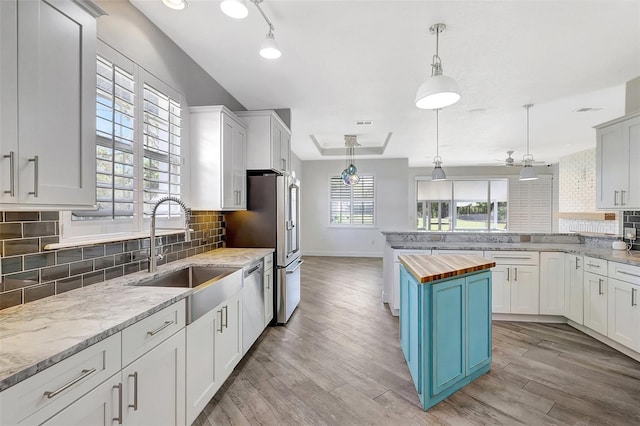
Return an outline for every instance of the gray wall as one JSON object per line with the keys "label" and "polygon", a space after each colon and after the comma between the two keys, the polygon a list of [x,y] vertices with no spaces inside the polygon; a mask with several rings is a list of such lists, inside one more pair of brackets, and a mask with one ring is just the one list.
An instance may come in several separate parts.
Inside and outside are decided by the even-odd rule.
{"label": "gray wall", "polygon": [[126,0],[97,0],[96,4],[109,14],[101,17],[97,20],[98,38],[145,69],[186,96],[186,106],[219,105],[224,105],[233,111],[246,110],[244,106],[239,102],[159,29]]}

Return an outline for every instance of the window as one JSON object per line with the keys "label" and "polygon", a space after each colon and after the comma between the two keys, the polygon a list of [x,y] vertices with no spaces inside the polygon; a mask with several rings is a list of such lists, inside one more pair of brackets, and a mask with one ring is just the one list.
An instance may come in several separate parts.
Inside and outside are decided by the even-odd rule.
{"label": "window", "polygon": [[[182,122],[181,95],[122,55],[104,45],[100,45],[97,61],[96,138],[96,190],[97,210],[81,210],[62,214],[64,240],[100,235],[139,232],[148,227],[144,219],[150,215],[153,204],[160,198],[170,195],[180,198],[184,190],[181,177],[184,155],[181,144]],[[157,211],[158,218],[165,218],[163,226],[173,226],[172,222],[179,224],[180,207],[173,203],[163,203]]]}
{"label": "window", "polygon": [[474,179],[463,179],[444,181],[434,181],[418,179],[416,184],[417,194],[416,229],[435,231],[467,231],[490,230],[507,230],[508,208],[507,194],[508,184],[507,179],[494,179],[490,180]]}
{"label": "window", "polygon": [[373,175],[360,175],[360,180],[357,184],[349,186],[345,185],[340,176],[335,176],[330,178],[330,224],[335,225],[358,225],[371,226],[375,224],[375,202],[374,179]]}

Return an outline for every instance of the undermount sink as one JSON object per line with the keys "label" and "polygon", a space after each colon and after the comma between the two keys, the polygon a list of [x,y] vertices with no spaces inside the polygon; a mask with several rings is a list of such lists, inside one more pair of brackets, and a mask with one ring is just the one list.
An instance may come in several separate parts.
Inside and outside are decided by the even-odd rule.
{"label": "undermount sink", "polygon": [[193,292],[187,298],[187,314],[186,323],[190,324],[213,309],[242,288],[242,269],[223,267],[192,266],[168,273],[152,279],[132,284],[136,286],[153,287],[169,287],[192,288]]}

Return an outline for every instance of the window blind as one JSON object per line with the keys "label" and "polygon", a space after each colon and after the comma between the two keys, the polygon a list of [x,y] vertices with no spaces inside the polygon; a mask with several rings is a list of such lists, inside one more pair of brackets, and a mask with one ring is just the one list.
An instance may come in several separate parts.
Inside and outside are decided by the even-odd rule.
{"label": "window blind", "polygon": [[330,224],[357,225],[375,225],[375,198],[374,177],[370,175],[360,175],[360,180],[358,184],[349,186],[345,185],[340,176],[330,177]]}
{"label": "window blind", "polygon": [[552,228],[552,177],[547,175],[540,175],[538,180],[530,181],[519,181],[517,177],[509,178],[509,230],[515,232],[551,232]]}
{"label": "window blind", "polygon": [[[145,215],[150,215],[154,203],[161,198],[167,196],[175,196],[179,198],[181,194],[181,182],[180,178],[181,168],[181,107],[178,101],[145,83],[143,109],[144,121],[143,144],[144,148],[143,169],[143,198]],[[174,203],[163,203],[156,212],[160,216],[176,217],[180,215],[180,206]]]}
{"label": "window blind", "polygon": [[96,195],[98,211],[73,211],[72,219],[79,220],[112,219],[132,218],[134,214],[134,167],[135,87],[134,76],[103,57],[97,56],[96,125]]}

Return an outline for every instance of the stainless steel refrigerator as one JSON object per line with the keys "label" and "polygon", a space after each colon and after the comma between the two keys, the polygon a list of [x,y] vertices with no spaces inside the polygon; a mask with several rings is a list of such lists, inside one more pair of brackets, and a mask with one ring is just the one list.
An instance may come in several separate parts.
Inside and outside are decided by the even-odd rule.
{"label": "stainless steel refrigerator", "polygon": [[247,180],[247,211],[238,211],[225,213],[226,229],[226,247],[267,248],[274,248],[275,282],[274,302],[275,323],[282,324],[287,322],[300,301],[300,267],[302,263],[300,248],[299,220],[300,214],[300,181],[292,174],[279,174],[271,171],[263,172],[248,171]]}

